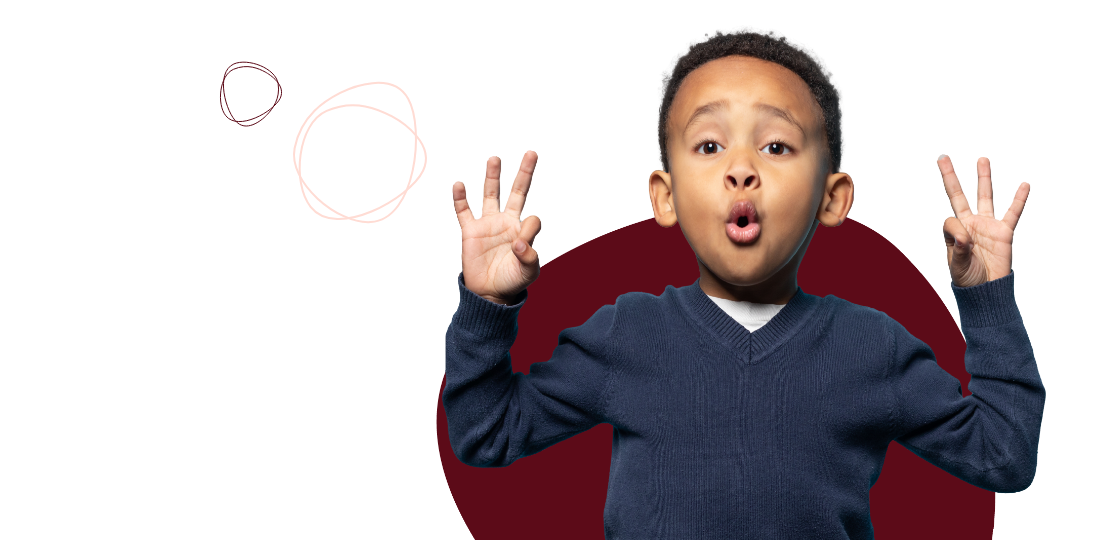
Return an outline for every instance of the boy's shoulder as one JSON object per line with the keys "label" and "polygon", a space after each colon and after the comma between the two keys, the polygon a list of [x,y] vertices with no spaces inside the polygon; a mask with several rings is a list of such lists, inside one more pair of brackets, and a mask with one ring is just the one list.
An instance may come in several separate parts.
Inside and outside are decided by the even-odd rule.
{"label": "boy's shoulder", "polygon": [[851,317],[876,319],[885,317],[890,318],[887,314],[879,310],[864,305],[858,304],[832,294],[829,294],[823,297],[824,301],[834,306],[833,310]]}
{"label": "boy's shoulder", "polygon": [[677,308],[688,302],[688,297],[701,294],[697,280],[688,285],[682,286],[666,285],[662,291],[656,294],[643,291],[632,291],[617,296],[615,304],[620,311],[628,313],[637,312],[644,313],[650,316],[679,316],[684,315]]}
{"label": "boy's shoulder", "polygon": [[881,310],[855,303],[840,297],[830,294],[822,298],[827,305],[831,305],[832,309],[820,310],[823,316],[826,312],[831,319],[831,323],[845,329],[859,329],[866,333],[872,333],[887,339],[891,339],[891,333],[903,327],[897,321]]}
{"label": "boy's shoulder", "polygon": [[835,295],[821,297],[822,303],[822,307],[829,308],[822,311],[830,311],[834,314],[840,315],[849,320],[854,317],[872,322],[876,320],[883,323],[887,319],[894,320],[883,311],[848,300]]}

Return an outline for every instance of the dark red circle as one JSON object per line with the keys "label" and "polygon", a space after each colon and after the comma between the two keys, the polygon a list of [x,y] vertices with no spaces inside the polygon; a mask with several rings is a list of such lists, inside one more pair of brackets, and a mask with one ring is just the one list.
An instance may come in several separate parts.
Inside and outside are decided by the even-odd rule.
{"label": "dark red circle", "polygon": [[[223,77],[220,89],[220,105],[226,118],[244,127],[248,127],[256,124],[263,120],[274,108],[280,100],[282,96],[282,89],[276,75],[269,69],[261,65],[251,62],[235,62],[228,67]],[[238,120],[234,118],[228,104],[225,91],[225,81],[229,74],[235,70],[245,68],[255,69],[264,72],[276,81],[277,93],[274,103],[264,112],[254,117],[244,120]],[[246,123],[255,120],[255,122]]]}

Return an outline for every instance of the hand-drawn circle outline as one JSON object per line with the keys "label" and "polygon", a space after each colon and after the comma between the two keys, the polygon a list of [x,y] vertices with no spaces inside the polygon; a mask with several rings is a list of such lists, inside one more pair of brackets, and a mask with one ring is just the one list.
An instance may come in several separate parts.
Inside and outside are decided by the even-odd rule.
{"label": "hand-drawn circle outline", "polygon": [[[426,149],[415,128],[416,124],[415,111],[410,99],[403,89],[391,83],[385,82],[372,82],[356,85],[339,92],[325,100],[310,113],[301,126],[293,150],[293,161],[301,186],[301,192],[307,204],[315,213],[324,218],[337,220],[347,219],[362,223],[375,223],[389,217],[401,204],[407,191],[417,183],[425,170],[428,158]],[[410,182],[404,190],[385,203],[364,213],[353,216],[346,216],[330,207],[312,191],[302,176],[302,155],[304,143],[312,125],[325,113],[345,107],[359,107],[369,109],[383,114],[395,120],[407,129],[414,135],[414,145],[412,167],[410,171]],[[339,105],[323,111],[312,120],[312,115],[327,103],[339,95],[354,89],[371,85],[386,85],[394,87],[403,94],[409,105],[412,116],[413,127],[410,127],[401,120],[389,113],[371,106],[360,104],[351,104]],[[372,221],[353,219],[375,212],[399,198],[397,206],[383,217]],[[342,217],[331,217],[318,212],[311,204],[306,195],[304,188],[308,192],[326,208]],[[413,181],[411,176],[415,171],[417,143],[424,153],[425,161],[420,172]]]}
{"label": "hand-drawn circle outline", "polygon": [[[251,62],[235,62],[228,67],[223,77],[220,89],[220,105],[226,118],[244,127],[249,127],[258,123],[264,119],[274,108],[280,101],[282,94],[282,89],[276,75],[269,69],[261,65]],[[232,116],[232,112],[229,108],[228,101],[225,94],[225,85],[226,79],[231,72],[243,68],[252,68],[252,66],[273,78],[277,86],[277,96],[272,106],[264,112],[255,117],[245,120],[237,120]],[[257,119],[257,121],[250,124],[245,124],[242,122],[248,122]],[[239,65],[237,64],[251,64],[249,65]]]}

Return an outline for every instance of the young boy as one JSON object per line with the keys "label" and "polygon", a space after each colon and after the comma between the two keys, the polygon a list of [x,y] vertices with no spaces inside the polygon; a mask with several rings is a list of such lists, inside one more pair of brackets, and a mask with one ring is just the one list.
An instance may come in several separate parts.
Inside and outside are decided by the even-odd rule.
{"label": "young boy", "polygon": [[989,163],[979,160],[978,214],[972,213],[947,156],[937,159],[955,215],[944,223],[949,267],[967,346],[970,396],[963,398],[959,382],[938,366],[931,349],[884,313],[837,298],[808,295],[797,286],[796,273],[818,223],[840,225],[853,204],[853,179],[839,170],[841,135],[837,93],[814,60],[782,38],[750,33],[716,35],[681,57],[667,84],[658,126],[663,168],[648,178],[653,212],[663,228],[679,223],[699,262],[700,279],[685,288],[666,287],[664,294],[630,293],[599,309],[584,325],[563,331],[551,360],[531,365],[530,374],[512,373],[509,354],[516,332],[516,317],[540,268],[532,243],[541,226],[536,216],[519,219],[537,159],[526,153],[504,211],[499,211],[499,160],[488,160],[482,218],[472,217],[461,181],[454,184],[453,199],[463,233],[463,271],[459,278],[460,304],[447,333],[445,405],[452,447],[460,460],[474,466],[504,466],[606,421],[615,432],[604,520],[606,539],[873,538],[869,497],[892,439],[966,482],[1000,493],[1025,490],[1033,481],[1045,394],[1013,293],[1010,241],[1030,186],[1022,184],[1002,221],[994,218]]}

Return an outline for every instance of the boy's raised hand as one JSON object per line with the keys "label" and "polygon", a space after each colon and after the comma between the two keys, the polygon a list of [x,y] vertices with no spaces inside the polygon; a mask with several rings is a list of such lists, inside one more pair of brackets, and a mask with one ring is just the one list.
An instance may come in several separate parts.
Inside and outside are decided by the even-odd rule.
{"label": "boy's raised hand", "polygon": [[465,185],[461,182],[454,182],[453,193],[455,209],[462,231],[463,245],[462,249],[463,277],[465,286],[476,294],[493,302],[510,305],[515,297],[538,277],[540,272],[539,259],[531,244],[541,229],[540,219],[532,215],[522,221],[520,216],[531,182],[537,159],[536,152],[527,151],[514,182],[504,211],[500,211],[499,198],[500,158],[492,156],[487,163],[482,215],[476,220],[468,206]]}
{"label": "boy's raised hand", "polygon": [[943,230],[948,253],[948,261],[953,283],[960,287],[970,287],[1007,276],[1011,270],[1013,232],[1025,206],[1030,186],[1025,182],[1020,185],[1010,206],[1002,219],[995,219],[990,164],[988,158],[982,157],[977,162],[978,186],[977,215],[971,212],[967,199],[961,188],[949,157],[942,154],[937,162],[943,178],[945,189],[956,217],[946,218]]}

